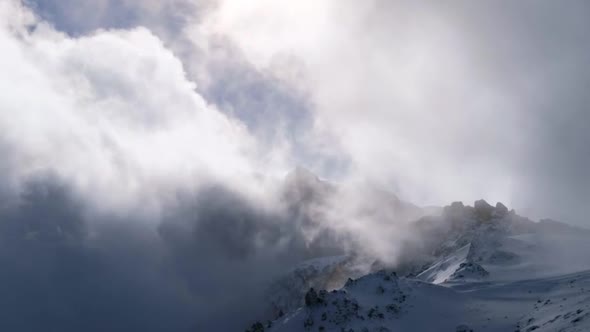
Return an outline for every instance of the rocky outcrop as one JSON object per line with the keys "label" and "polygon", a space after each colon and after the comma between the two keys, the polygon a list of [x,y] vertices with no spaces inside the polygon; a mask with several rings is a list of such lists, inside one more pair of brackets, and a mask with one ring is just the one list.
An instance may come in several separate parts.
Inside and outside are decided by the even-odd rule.
{"label": "rocky outcrop", "polygon": [[478,280],[487,277],[490,273],[480,265],[476,263],[472,262],[466,262],[460,264],[459,268],[450,276],[449,280],[456,281],[474,280]]}
{"label": "rocky outcrop", "polygon": [[500,202],[499,201],[496,205],[495,209],[493,212],[493,216],[497,218],[502,218],[506,216],[509,212],[507,207],[503,204]]}
{"label": "rocky outcrop", "polygon": [[489,204],[484,200],[482,199],[483,200],[478,200],[474,202],[474,210],[476,215],[480,220],[485,221],[489,220],[492,218],[494,211],[494,207]]}

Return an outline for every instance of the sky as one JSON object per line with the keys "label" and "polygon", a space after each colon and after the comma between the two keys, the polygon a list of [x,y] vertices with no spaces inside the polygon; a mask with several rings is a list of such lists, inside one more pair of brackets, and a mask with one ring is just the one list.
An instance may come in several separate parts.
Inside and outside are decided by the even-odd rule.
{"label": "sky", "polygon": [[[302,248],[307,240],[301,231],[291,229],[277,201],[277,182],[299,165],[334,183],[367,183],[420,206],[445,205],[458,200],[470,203],[479,198],[501,202],[534,219],[547,217],[588,227],[586,206],[590,199],[589,97],[586,88],[590,82],[589,4],[584,1],[555,2],[549,1],[453,1],[449,3],[406,1],[166,0],[1,0],[0,5],[0,152],[0,206],[4,221],[3,260],[13,275],[5,275],[4,290],[19,290],[28,282],[30,295],[17,303],[24,313],[5,320],[22,331],[30,329],[30,317],[66,331],[99,319],[95,311],[104,311],[104,318],[119,314],[116,304],[137,309],[127,317],[118,317],[121,327],[157,327],[175,320],[177,329],[211,327],[204,317],[227,317],[227,310],[243,311],[234,298],[202,293],[207,288],[255,299],[255,289],[274,272],[300,258],[287,255],[293,247]],[[245,274],[252,291],[232,288],[231,277]],[[112,276],[113,288],[87,288]],[[39,304],[49,284],[57,295]],[[133,315],[143,317],[147,311],[155,313],[137,326]],[[96,297],[95,307],[79,304]],[[22,236],[44,240],[33,244]]]}

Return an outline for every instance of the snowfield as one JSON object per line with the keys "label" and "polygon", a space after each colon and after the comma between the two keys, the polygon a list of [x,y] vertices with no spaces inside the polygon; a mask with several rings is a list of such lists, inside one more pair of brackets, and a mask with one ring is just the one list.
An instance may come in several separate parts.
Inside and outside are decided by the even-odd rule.
{"label": "snowfield", "polygon": [[[415,264],[400,270],[391,267],[355,278],[349,278],[343,287],[331,290],[321,289],[336,272],[340,279],[355,272],[345,267],[352,261],[344,257],[329,257],[305,263],[295,271],[296,283],[285,282],[297,290],[290,293],[298,300],[289,302],[285,296],[278,298],[290,303],[271,320],[254,324],[247,331],[280,331],[284,332],[305,331],[344,331],[348,332],[381,331],[434,331],[499,331],[590,331],[590,257],[590,231],[549,220],[534,222],[519,216],[500,204],[493,207],[482,201],[477,201],[472,208],[457,202],[445,208],[440,216],[424,217],[415,222],[416,232],[429,241],[429,245],[415,253]],[[308,271],[309,278],[300,271]]]}
{"label": "snowfield", "polygon": [[590,271],[582,272],[559,277],[534,279],[504,283],[471,284],[467,287],[456,288],[428,283],[413,279],[401,278],[384,271],[365,276],[350,282],[340,290],[329,292],[319,292],[315,301],[266,325],[268,331],[375,331],[546,331],[590,331]]}

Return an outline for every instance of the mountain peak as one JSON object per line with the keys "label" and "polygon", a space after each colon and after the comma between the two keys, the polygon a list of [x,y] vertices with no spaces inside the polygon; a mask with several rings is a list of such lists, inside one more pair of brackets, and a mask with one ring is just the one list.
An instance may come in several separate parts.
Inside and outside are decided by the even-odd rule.
{"label": "mountain peak", "polygon": [[502,219],[511,212],[508,209],[503,203],[499,202],[496,203],[495,207],[491,205],[483,199],[475,201],[472,207],[470,206],[465,206],[462,202],[458,201],[452,203],[443,209],[443,215],[452,218],[458,218],[471,215],[473,214],[478,220],[485,221],[493,219]]}

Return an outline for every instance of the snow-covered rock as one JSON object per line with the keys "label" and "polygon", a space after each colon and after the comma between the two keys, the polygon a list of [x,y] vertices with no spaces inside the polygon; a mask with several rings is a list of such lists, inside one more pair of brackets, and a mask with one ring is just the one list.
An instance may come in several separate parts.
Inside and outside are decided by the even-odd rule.
{"label": "snow-covered rock", "polygon": [[347,279],[353,275],[359,275],[348,265],[351,257],[343,256],[334,256],[322,257],[305,261],[286,273],[280,278],[274,281],[267,290],[267,300],[271,307],[271,318],[275,318],[281,313],[287,312],[295,309],[303,305],[304,294],[311,288],[322,289],[333,289],[342,287]]}
{"label": "snow-covered rock", "polygon": [[489,272],[480,265],[476,263],[472,262],[464,262],[459,265],[459,267],[447,280],[457,281],[461,281],[463,282],[475,280],[480,280],[488,276]]}

